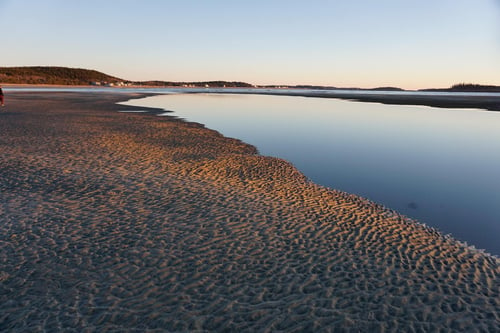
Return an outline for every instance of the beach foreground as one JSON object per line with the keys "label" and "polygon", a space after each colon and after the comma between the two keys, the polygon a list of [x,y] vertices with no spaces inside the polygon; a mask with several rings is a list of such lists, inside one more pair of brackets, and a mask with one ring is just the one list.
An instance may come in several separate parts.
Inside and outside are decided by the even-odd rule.
{"label": "beach foreground", "polygon": [[150,114],[118,113],[139,108],[113,104],[142,94],[50,93],[16,93],[8,96],[8,104],[0,113],[0,331],[8,331],[278,331],[436,331],[443,328],[455,331],[500,331],[499,260],[471,248],[363,198],[312,184],[287,161],[258,155],[254,147],[194,124],[169,117],[155,117],[163,111],[150,109]]}

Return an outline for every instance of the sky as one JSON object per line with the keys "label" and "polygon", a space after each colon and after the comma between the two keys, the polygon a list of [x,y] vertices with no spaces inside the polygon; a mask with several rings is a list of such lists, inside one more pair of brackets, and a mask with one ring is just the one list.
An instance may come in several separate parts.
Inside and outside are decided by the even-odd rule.
{"label": "sky", "polygon": [[410,89],[450,86],[459,82],[500,85],[500,0],[298,0],[84,0],[0,0],[0,66],[62,66],[93,69],[128,80],[203,81],[214,80],[243,81],[255,84],[275,84],[290,85],[303,84],[369,88],[385,86],[394,86]]}

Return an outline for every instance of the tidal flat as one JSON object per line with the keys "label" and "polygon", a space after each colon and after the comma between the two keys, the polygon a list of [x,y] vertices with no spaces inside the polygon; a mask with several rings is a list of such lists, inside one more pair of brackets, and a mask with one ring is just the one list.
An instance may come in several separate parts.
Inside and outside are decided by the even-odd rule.
{"label": "tidal flat", "polygon": [[[371,201],[312,183],[286,160],[258,155],[255,147],[194,123],[170,117],[156,117],[163,110],[116,105],[119,101],[146,96],[142,94],[42,93],[12,93],[0,115],[0,331],[9,331],[285,331],[434,331],[445,329],[456,331],[499,331],[499,260]],[[143,113],[116,111],[149,111]]]}

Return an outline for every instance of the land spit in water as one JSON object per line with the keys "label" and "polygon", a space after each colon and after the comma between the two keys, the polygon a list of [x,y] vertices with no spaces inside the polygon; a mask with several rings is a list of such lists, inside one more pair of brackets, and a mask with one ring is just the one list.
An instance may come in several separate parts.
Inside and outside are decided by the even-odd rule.
{"label": "land spit in water", "polygon": [[395,91],[374,90],[370,91],[364,90],[344,90],[340,89],[336,90],[282,89],[255,89],[251,90],[235,89],[219,89],[217,92],[244,94],[284,95],[289,96],[297,96],[321,98],[333,98],[363,102],[402,105],[416,105],[446,108],[461,108],[482,109],[492,111],[500,111],[500,93],[476,92],[429,91]]}
{"label": "land spit in water", "polygon": [[0,330],[5,331],[278,331],[397,331],[450,329],[454,331],[499,331],[499,260],[469,247],[365,199],[312,184],[287,161],[258,155],[254,147],[195,124],[168,117],[155,117],[162,110],[142,109],[150,114],[115,111],[141,111],[115,102],[144,95],[77,93],[20,93],[9,95],[8,104],[0,115],[0,191]]}

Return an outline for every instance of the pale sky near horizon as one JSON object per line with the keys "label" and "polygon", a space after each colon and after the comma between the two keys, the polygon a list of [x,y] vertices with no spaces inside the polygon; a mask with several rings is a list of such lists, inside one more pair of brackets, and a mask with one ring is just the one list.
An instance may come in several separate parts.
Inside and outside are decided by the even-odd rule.
{"label": "pale sky near horizon", "polygon": [[500,85],[500,0],[340,0],[336,1],[256,0],[252,1],[222,0],[205,1],[185,0],[88,0],[84,1],[62,0],[0,0],[0,66],[63,66],[94,69],[128,80],[202,81],[211,80],[243,81],[256,84],[306,84],[345,87],[365,87],[396,86],[408,89],[449,86],[461,82]]}

